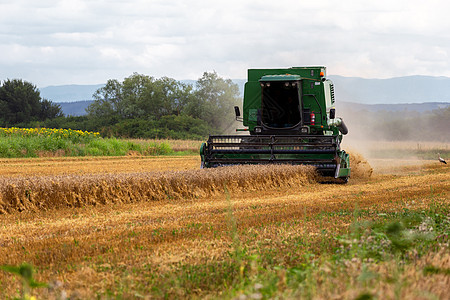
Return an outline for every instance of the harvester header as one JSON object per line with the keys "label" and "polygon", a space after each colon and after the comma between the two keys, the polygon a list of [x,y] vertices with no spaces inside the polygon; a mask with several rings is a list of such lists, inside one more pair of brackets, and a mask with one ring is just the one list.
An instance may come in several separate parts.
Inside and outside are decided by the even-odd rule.
{"label": "harvester header", "polygon": [[236,119],[241,120],[246,128],[247,135],[212,136],[201,146],[202,167],[215,167],[224,165],[281,163],[314,165],[322,175],[340,178],[346,182],[350,174],[349,155],[339,148],[342,138],[348,131],[342,119],[335,116],[335,100],[333,83],[326,76],[326,68],[322,66],[314,67],[298,67],[279,69],[249,69],[244,91],[243,112],[242,117],[239,108],[235,107]]}

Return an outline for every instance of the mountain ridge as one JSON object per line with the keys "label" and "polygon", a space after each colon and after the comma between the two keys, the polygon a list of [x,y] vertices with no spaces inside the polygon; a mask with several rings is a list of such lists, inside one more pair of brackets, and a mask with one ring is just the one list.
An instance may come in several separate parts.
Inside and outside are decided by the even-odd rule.
{"label": "mountain ridge", "polygon": [[[330,75],[329,78],[334,82],[335,94],[337,101],[351,102],[365,104],[398,104],[434,102],[450,102],[450,78],[442,76],[434,76],[416,75],[390,78],[386,79],[369,79],[357,77],[348,77],[337,75]],[[40,90],[42,97],[54,102],[72,102],[84,100],[92,100],[94,92],[105,85],[103,84],[96,84],[94,85],[73,85],[51,86],[45,87]],[[242,96],[246,79],[233,79],[232,81],[238,85]],[[180,80],[180,82],[195,85],[196,80]]]}
{"label": "mountain ridge", "polygon": [[[422,113],[438,109],[444,109],[450,106],[450,102],[431,102],[421,103],[399,104],[366,104],[341,101],[337,101],[336,107],[338,111],[345,110],[360,111],[377,112],[381,111],[398,112],[403,112],[407,111],[412,112]],[[61,106],[62,110],[65,115],[78,116],[87,115],[85,110],[94,100],[84,100],[82,101],[70,102],[66,102],[56,103]]]}
{"label": "mountain ridge", "polygon": [[450,86],[450,78],[442,76],[432,76],[416,75],[383,79],[368,79],[356,77],[347,77],[336,75],[332,75],[328,77],[334,82],[336,99],[342,101],[369,104],[398,104],[434,102],[450,102],[450,94],[448,90]]}

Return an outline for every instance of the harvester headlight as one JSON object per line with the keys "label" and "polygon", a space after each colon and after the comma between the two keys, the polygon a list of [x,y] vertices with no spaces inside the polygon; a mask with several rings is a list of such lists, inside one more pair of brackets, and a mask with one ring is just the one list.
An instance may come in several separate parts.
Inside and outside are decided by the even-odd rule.
{"label": "harvester headlight", "polygon": [[261,133],[262,132],[262,128],[260,127],[255,127],[255,132],[257,133]]}
{"label": "harvester headlight", "polygon": [[309,127],[307,126],[302,126],[300,130],[302,134],[306,134],[309,133]]}

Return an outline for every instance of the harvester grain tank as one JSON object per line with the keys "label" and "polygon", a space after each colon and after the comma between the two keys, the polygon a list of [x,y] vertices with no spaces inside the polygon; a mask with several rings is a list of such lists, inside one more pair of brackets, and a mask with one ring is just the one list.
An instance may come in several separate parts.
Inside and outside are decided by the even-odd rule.
{"label": "harvester grain tank", "polygon": [[349,156],[340,146],[343,135],[347,134],[348,130],[342,119],[335,116],[335,101],[333,84],[326,76],[326,68],[322,66],[314,67],[298,67],[279,69],[248,69],[248,80],[245,85],[242,116],[239,108],[235,107],[236,119],[242,121],[246,128],[239,131],[247,131],[247,135],[211,135],[206,143],[203,143],[200,150],[202,167],[206,168],[230,165],[249,164],[296,164],[311,165],[317,168],[318,172],[324,176],[337,178],[346,183],[350,175]]}

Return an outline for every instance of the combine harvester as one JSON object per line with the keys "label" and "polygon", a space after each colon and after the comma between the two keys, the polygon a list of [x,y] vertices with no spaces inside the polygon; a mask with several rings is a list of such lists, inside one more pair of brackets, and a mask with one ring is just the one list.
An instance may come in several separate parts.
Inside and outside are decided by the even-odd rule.
{"label": "combine harvester", "polygon": [[335,178],[342,182],[347,182],[350,175],[349,156],[340,146],[343,135],[347,134],[348,130],[342,119],[335,116],[333,83],[326,78],[326,67],[296,67],[284,69],[248,69],[248,81],[245,85],[242,118],[239,107],[235,107],[236,120],[242,121],[246,129],[240,129],[236,131],[249,131],[248,135],[211,135],[206,143],[203,143],[200,149],[202,168],[244,164],[297,164],[314,166],[322,176]]}

